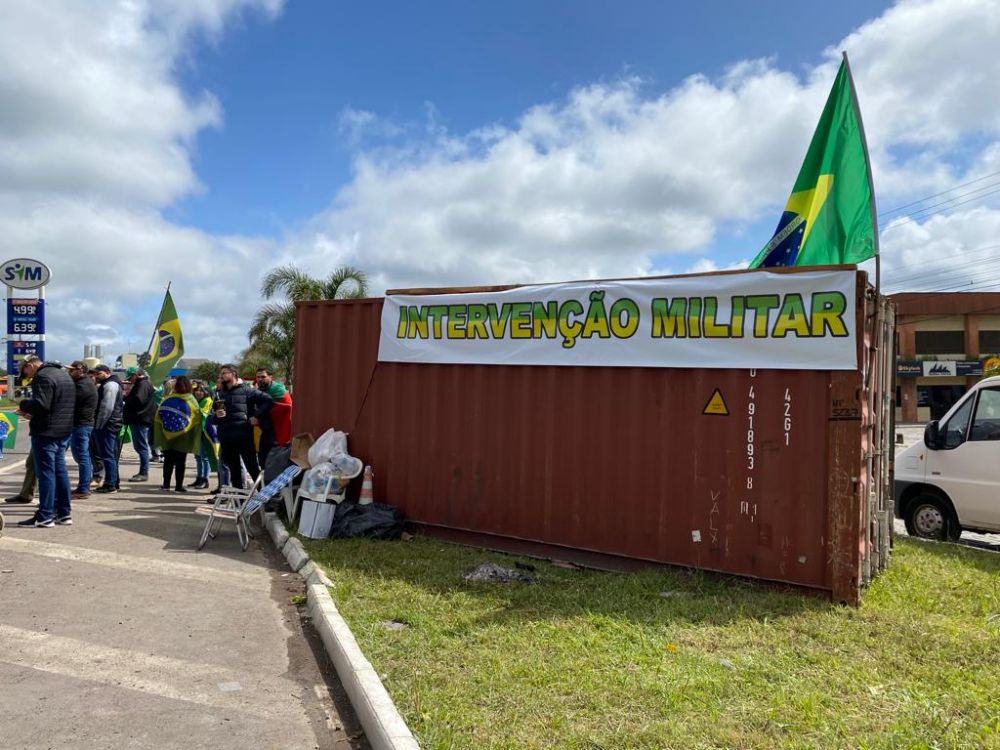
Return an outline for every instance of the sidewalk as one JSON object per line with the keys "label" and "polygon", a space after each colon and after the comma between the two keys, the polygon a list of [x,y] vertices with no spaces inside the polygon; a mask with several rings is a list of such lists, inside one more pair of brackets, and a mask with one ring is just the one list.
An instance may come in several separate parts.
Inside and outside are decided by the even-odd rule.
{"label": "sidewalk", "polygon": [[[95,496],[73,503],[73,527],[17,528],[14,524],[33,513],[37,505],[2,505],[8,524],[0,543],[0,682],[3,686],[0,747],[22,750],[84,748],[342,749],[367,747],[317,637],[289,600],[304,593],[304,586],[260,534],[244,554],[231,523],[200,554],[194,551],[205,520],[192,509],[208,497],[206,493],[161,493],[155,464],[148,484],[127,485],[120,494]],[[0,493],[5,497],[17,493],[23,473],[10,459],[0,470]],[[137,464],[126,449],[121,476],[135,475]]]}

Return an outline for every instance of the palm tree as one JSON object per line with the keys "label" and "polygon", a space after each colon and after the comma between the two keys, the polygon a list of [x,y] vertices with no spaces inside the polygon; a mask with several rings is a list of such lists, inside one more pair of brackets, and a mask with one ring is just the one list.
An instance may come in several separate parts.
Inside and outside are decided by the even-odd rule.
{"label": "palm tree", "polygon": [[268,300],[282,294],[286,301],[270,302],[262,306],[255,316],[249,330],[250,348],[271,361],[277,371],[291,381],[294,356],[295,322],[295,303],[309,300],[356,299],[368,296],[368,277],[363,271],[351,266],[343,266],[336,269],[325,279],[313,278],[293,265],[285,265],[273,269],[266,274],[261,285],[261,295]]}

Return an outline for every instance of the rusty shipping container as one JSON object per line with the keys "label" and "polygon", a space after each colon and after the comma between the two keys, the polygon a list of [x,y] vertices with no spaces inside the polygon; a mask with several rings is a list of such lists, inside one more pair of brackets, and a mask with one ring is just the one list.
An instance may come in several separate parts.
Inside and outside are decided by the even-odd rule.
{"label": "rusty shipping container", "polygon": [[[852,371],[703,369],[425,364],[377,362],[383,299],[309,302],[298,304],[294,428],[317,435],[332,426],[350,433],[350,451],[375,467],[375,497],[399,507],[411,521],[445,537],[496,548],[585,561],[600,566],[632,561],[666,563],[781,582],[826,592],[833,600],[857,605],[864,585],[887,565],[892,526],[891,505],[893,434],[894,311],[889,301],[877,297],[864,272],[856,272],[858,368]],[[703,413],[716,390],[723,396],[729,416]]]}

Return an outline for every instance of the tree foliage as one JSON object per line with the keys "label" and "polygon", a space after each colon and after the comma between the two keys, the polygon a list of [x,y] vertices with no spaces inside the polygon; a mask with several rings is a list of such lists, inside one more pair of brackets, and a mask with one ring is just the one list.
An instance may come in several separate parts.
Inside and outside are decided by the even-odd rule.
{"label": "tree foliage", "polygon": [[222,364],[214,361],[206,361],[196,366],[189,371],[189,377],[193,379],[202,380],[213,386],[216,383]]}
{"label": "tree foliage", "polygon": [[363,271],[351,266],[343,266],[336,269],[325,278],[313,278],[292,264],[274,268],[265,275],[261,285],[261,295],[269,301],[260,308],[252,321],[248,334],[250,345],[244,356],[252,352],[256,362],[291,382],[295,351],[295,303],[301,301],[363,298],[368,295],[368,277]]}

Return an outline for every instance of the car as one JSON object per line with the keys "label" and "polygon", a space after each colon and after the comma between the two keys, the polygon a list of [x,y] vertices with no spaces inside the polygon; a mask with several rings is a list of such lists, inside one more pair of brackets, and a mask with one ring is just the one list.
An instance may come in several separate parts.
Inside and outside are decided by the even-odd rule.
{"label": "car", "polygon": [[903,520],[910,535],[930,539],[956,541],[963,531],[1000,533],[1000,377],[989,377],[977,383],[939,420],[927,423],[923,440],[902,452],[896,459],[894,488],[896,517]]}

